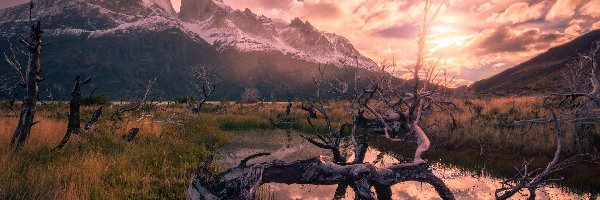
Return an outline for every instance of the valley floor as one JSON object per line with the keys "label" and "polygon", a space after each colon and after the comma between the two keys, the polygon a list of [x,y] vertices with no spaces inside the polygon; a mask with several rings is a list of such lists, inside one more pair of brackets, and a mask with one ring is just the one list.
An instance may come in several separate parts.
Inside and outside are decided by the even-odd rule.
{"label": "valley floor", "polygon": [[[59,103],[48,104],[40,106],[31,137],[23,149],[16,151],[10,147],[10,140],[17,120],[15,111],[0,110],[0,177],[4,182],[0,186],[0,199],[92,199],[100,197],[104,199],[183,199],[192,174],[198,163],[208,155],[233,155],[231,147],[247,148],[242,139],[267,140],[255,134],[280,134],[284,131],[274,127],[268,120],[285,111],[285,104],[258,103],[254,104],[238,104],[231,102],[207,104],[199,114],[190,114],[184,105],[170,103],[165,105],[149,106],[120,120],[113,115],[119,105],[105,106],[106,110],[93,131],[80,133],[72,137],[66,147],[60,150],[55,149],[66,131],[66,120],[68,105]],[[423,156],[439,166],[449,166],[456,170],[465,171],[474,176],[504,177],[514,174],[514,167],[534,157],[534,165],[541,167],[554,152],[554,139],[549,132],[549,127],[513,127],[510,122],[521,119],[535,118],[546,115],[535,97],[523,98],[463,99],[452,100],[459,106],[453,113],[456,123],[455,127],[449,115],[435,111],[423,122],[432,141],[432,149]],[[600,193],[599,166],[581,165],[562,175],[566,179],[559,184],[565,189],[583,195]],[[566,136],[565,155],[581,152],[597,153],[600,146],[600,132],[597,126],[564,127],[572,130]],[[406,136],[407,143],[390,143],[373,135],[373,148],[385,153],[392,158],[401,161],[412,154],[414,137]],[[296,119],[292,125],[289,141],[295,144],[304,143],[295,133],[311,133],[312,129],[306,121],[307,114],[300,109],[300,103],[295,103],[291,113]],[[344,103],[330,102],[326,105],[336,126],[351,119]],[[132,142],[127,142],[123,137],[133,127],[141,129],[140,133]],[[82,119],[89,119],[96,106],[87,106],[82,111]],[[289,139],[282,133],[280,140],[273,140],[276,144],[267,143],[259,146],[282,145]],[[216,171],[222,171],[237,160],[224,161]],[[317,129],[325,128],[323,120],[313,120]],[[322,155],[327,153],[314,148],[309,155]],[[293,156],[292,145],[286,148]],[[278,147],[267,150],[272,151],[278,151]]]}

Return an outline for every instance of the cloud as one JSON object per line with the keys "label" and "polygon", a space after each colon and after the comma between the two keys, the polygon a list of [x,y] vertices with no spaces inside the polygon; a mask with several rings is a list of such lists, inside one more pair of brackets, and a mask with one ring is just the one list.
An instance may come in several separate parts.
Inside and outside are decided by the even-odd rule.
{"label": "cloud", "polygon": [[[324,19],[341,17],[342,13],[338,5],[333,2],[323,1],[300,1],[294,5],[300,12],[299,12],[302,17],[307,17]],[[271,1],[279,1],[284,2],[284,0],[268,0]]]}
{"label": "cloud", "polygon": [[577,8],[584,0],[557,0],[548,13],[546,17],[546,20],[552,21],[569,18],[575,15],[575,12]]}
{"label": "cloud", "polygon": [[418,33],[418,27],[413,25],[402,25],[398,26],[394,26],[376,31],[375,34],[376,35],[381,37],[398,38],[413,39],[417,37]]}
{"label": "cloud", "polygon": [[234,5],[237,7],[244,8],[248,8],[264,10],[275,9],[287,9],[295,2],[292,0],[225,0],[224,2],[230,5]]}
{"label": "cloud", "polygon": [[525,2],[520,2],[512,4],[501,13],[494,13],[486,20],[490,22],[502,23],[500,24],[508,23],[515,24],[543,18],[545,13],[545,11],[548,6],[548,1],[542,1],[542,2],[534,4],[530,6],[530,4]]}
{"label": "cloud", "polygon": [[482,55],[494,53],[515,52],[523,52],[547,47],[556,40],[561,37],[561,33],[553,33],[543,32],[538,28],[528,28],[521,30],[514,30],[507,26],[499,26],[501,27],[487,29],[485,30],[471,42],[468,48],[473,51],[477,55]]}
{"label": "cloud", "polygon": [[600,17],[600,0],[591,0],[586,4],[581,7],[580,12],[581,14],[596,18]]}
{"label": "cloud", "polygon": [[[457,79],[474,81],[487,77],[502,70],[516,65],[549,48],[568,41],[588,31],[600,29],[600,0],[446,0],[438,16],[433,23],[428,45],[431,54],[442,54],[452,72],[458,73]],[[307,20],[318,29],[342,35],[351,41],[359,51],[375,60],[394,58],[400,63],[412,63],[416,52],[415,38],[422,18],[423,0],[222,0],[236,9],[250,8],[254,13],[289,22],[296,17]],[[0,0],[0,8],[22,2],[29,0]],[[181,0],[171,0],[177,10]],[[435,3],[443,0],[434,0]]]}
{"label": "cloud", "polygon": [[594,23],[590,29],[590,31],[596,30],[600,30],[600,21],[599,21],[595,23]]}
{"label": "cloud", "polygon": [[578,36],[585,30],[578,24],[574,24],[565,29],[564,33],[571,36]]}

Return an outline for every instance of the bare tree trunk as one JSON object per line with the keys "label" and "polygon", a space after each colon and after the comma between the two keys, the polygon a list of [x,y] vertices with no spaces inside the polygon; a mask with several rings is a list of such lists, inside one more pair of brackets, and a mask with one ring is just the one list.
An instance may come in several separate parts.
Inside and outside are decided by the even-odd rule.
{"label": "bare tree trunk", "polygon": [[72,98],[70,102],[70,106],[67,131],[65,135],[62,140],[57,147],[59,149],[63,148],[67,143],[71,137],[72,133],[79,133],[81,129],[80,103],[81,101],[81,83],[80,78],[78,75],[75,79],[75,85],[73,89],[71,94]]}
{"label": "bare tree trunk", "polygon": [[41,23],[39,21],[36,25],[32,25],[31,30],[30,43],[22,39],[21,41],[27,49],[29,53],[29,65],[26,72],[25,81],[25,91],[23,103],[21,109],[19,122],[17,126],[11,141],[11,145],[18,149],[28,140],[33,125],[35,125],[34,118],[36,111],[36,105],[38,100],[39,90],[39,83],[43,80],[40,75],[41,69],[41,63],[40,59],[42,44],[41,39],[41,35],[43,32],[41,29]]}
{"label": "bare tree trunk", "polygon": [[408,181],[421,181],[431,184],[436,190],[442,199],[454,199],[453,194],[443,182],[435,176],[426,164],[418,165],[398,165],[386,168],[377,168],[373,165],[367,164],[340,165],[315,158],[313,159],[296,161],[291,163],[285,163],[281,161],[276,161],[244,167],[236,167],[215,176],[207,175],[209,165],[205,164],[198,168],[188,190],[187,199],[251,199],[259,186],[266,183],[302,184],[323,185],[348,184],[354,189],[359,199],[375,199],[369,188],[373,185],[388,187],[397,183]]}
{"label": "bare tree trunk", "polygon": [[418,146],[416,150],[415,151],[415,156],[413,162],[414,163],[425,163],[426,161],[421,158],[421,156],[424,152],[428,150],[430,146],[430,142],[424,131],[422,129],[417,123],[418,122],[412,122],[414,123],[410,123],[410,128],[416,133],[417,137],[417,142]]}

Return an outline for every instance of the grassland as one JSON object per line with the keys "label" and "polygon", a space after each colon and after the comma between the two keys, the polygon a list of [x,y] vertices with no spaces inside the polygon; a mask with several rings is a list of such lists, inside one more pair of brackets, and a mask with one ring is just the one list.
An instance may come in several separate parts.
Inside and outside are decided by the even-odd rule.
{"label": "grassland", "polygon": [[[17,120],[10,110],[1,110],[0,129],[0,178],[3,182],[0,186],[0,199],[183,199],[193,171],[198,162],[210,154],[216,153],[221,146],[227,143],[226,131],[242,135],[244,130],[269,130],[276,129],[269,122],[269,118],[275,119],[277,114],[284,111],[285,104],[262,103],[258,104],[213,103],[204,107],[202,113],[195,115],[188,113],[183,105],[165,105],[150,107],[123,120],[118,120],[111,117],[118,105],[108,107],[93,131],[75,135],[63,150],[54,150],[66,130],[67,104],[47,104],[40,107],[36,120],[40,122],[34,128],[28,143],[22,150],[16,151],[9,146],[10,138]],[[510,159],[550,155],[554,150],[554,139],[548,126],[514,127],[509,123],[514,120],[546,116],[538,99],[534,97],[516,98],[474,99],[469,100],[459,99],[453,100],[458,106],[454,113],[458,126],[452,130],[449,115],[436,111],[430,114],[424,122],[432,141],[431,159],[442,157],[444,151],[464,152],[465,156],[473,158],[460,161],[467,163],[483,155],[512,155]],[[600,145],[600,135],[597,127],[565,127],[575,131],[566,131],[566,154],[573,154],[578,151],[597,152]],[[336,125],[350,121],[350,113],[345,103],[329,102],[327,108]],[[296,120],[291,127],[295,131],[310,133],[312,129],[305,120],[307,115],[296,102],[291,114]],[[122,137],[132,126],[141,128],[140,135],[132,142],[125,141]],[[186,120],[183,126],[157,122],[167,119]],[[88,119],[96,107],[92,106],[83,109],[83,119]],[[314,124],[320,129],[324,129],[324,121],[315,119]],[[576,132],[580,133],[579,144],[574,143]],[[378,146],[387,146],[383,142]],[[147,116],[140,121],[140,116]]]}

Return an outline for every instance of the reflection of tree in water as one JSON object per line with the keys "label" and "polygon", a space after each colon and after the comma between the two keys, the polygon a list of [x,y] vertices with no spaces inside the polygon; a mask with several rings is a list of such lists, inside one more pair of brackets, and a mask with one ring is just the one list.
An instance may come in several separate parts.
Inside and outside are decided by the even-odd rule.
{"label": "reflection of tree in water", "polygon": [[[438,69],[438,61],[427,59],[426,42],[429,27],[441,7],[431,13],[432,1],[425,1],[424,17],[420,27],[416,63],[407,69],[412,76],[412,81],[400,81],[391,75],[397,67],[384,65],[380,69],[374,69],[378,74],[367,76],[359,72],[353,73],[354,77],[332,77],[326,80],[325,67],[319,66],[319,77],[314,80],[317,89],[315,103],[311,108],[303,107],[309,114],[307,121],[312,130],[312,134],[300,134],[303,138],[316,147],[330,151],[333,157],[321,157],[287,163],[279,160],[253,165],[246,165],[249,160],[270,154],[261,153],[249,156],[236,167],[215,176],[210,173],[211,157],[198,167],[188,191],[188,199],[249,199],[254,198],[261,185],[269,183],[324,185],[337,185],[333,199],[341,199],[346,197],[346,192],[350,187],[354,192],[357,199],[392,199],[392,186],[399,183],[411,181],[425,182],[432,186],[442,199],[455,199],[454,195],[443,181],[435,174],[427,161],[422,158],[422,154],[430,149],[430,141],[421,120],[432,112],[434,108],[449,114],[453,120],[450,132],[457,126],[452,113],[453,103],[447,100],[442,91],[452,82],[452,78],[445,77],[445,72]],[[545,123],[553,124],[557,142],[557,146],[555,156],[545,169],[530,170],[528,161],[515,177],[502,181],[502,188],[495,191],[496,199],[508,199],[526,188],[530,191],[529,199],[535,198],[535,191],[542,185],[554,180],[549,176],[557,171],[571,166],[581,159],[588,159],[581,155],[559,162],[562,144],[562,134],[561,125],[580,120],[559,115],[551,108],[552,117],[514,122],[513,125]],[[388,166],[376,166],[377,162],[365,164],[365,158],[369,145],[369,138],[372,134],[365,122],[374,120],[379,121],[384,138],[397,144],[404,141],[397,132],[404,132],[404,135],[414,135],[417,144],[412,161],[403,163],[394,163]],[[330,108],[321,97],[322,90],[327,88],[345,100],[344,108],[352,113],[352,121],[348,123],[334,124],[329,112]],[[295,119],[290,115],[292,104],[290,99],[285,113],[279,114],[276,120],[270,120],[274,127],[285,129],[289,139]],[[600,82],[593,77],[594,91],[590,94],[567,94],[565,98],[590,98],[584,103],[597,105],[595,112],[600,113],[598,97],[600,93]],[[324,123],[323,127],[317,128],[315,121]],[[595,77],[595,64],[591,74]],[[583,118],[588,121],[600,118]],[[382,154],[377,157],[386,156]]]}
{"label": "reflection of tree in water", "polygon": [[[433,96],[439,85],[428,86],[437,76],[435,66],[425,67],[425,45],[429,26],[441,7],[437,8],[433,13],[429,13],[432,6],[431,1],[426,1],[424,19],[418,41],[419,51],[416,64],[412,70],[414,77],[414,83],[408,91],[401,87],[397,87],[400,83],[383,68],[379,75],[365,77],[357,72],[352,78],[345,77],[341,79],[334,77],[332,82],[325,80],[325,67],[319,67],[319,79],[315,78],[317,104],[314,109],[320,114],[320,121],[326,124],[324,129],[316,128],[311,117],[307,118],[307,122],[312,128],[312,134],[300,135],[316,147],[331,151],[333,158],[322,157],[288,163],[277,161],[247,166],[246,161],[264,154],[252,155],[245,159],[236,167],[215,176],[208,170],[212,162],[211,158],[200,165],[194,177],[187,196],[192,199],[217,199],[222,198],[250,199],[254,197],[260,185],[267,183],[330,185],[338,185],[334,197],[338,199],[345,197],[347,188],[353,188],[358,199],[375,199],[370,188],[375,188],[378,199],[391,199],[392,195],[391,186],[397,183],[408,181],[419,181],[431,184],[443,199],[454,199],[454,196],[442,180],[434,174],[426,161],[421,158],[421,154],[429,149],[430,143],[425,133],[419,124],[425,108],[431,108],[435,101]],[[364,162],[366,152],[369,146],[368,139],[369,131],[363,126],[365,110],[374,118],[381,121],[386,138],[392,141],[400,141],[387,132],[391,129],[387,122],[393,120],[403,124],[417,136],[417,148],[412,162],[395,164],[387,167],[380,167]],[[321,90],[326,87],[332,89],[334,93],[349,101],[351,105],[346,109],[352,112],[352,122],[342,124],[337,127],[333,124],[324,101],[321,97]],[[285,114],[279,115],[277,120],[271,120],[274,126],[289,129],[294,119],[290,117],[291,100]],[[346,151],[349,147],[354,154],[351,160]],[[426,78],[420,80],[422,71],[426,71]],[[385,116],[381,115],[380,111],[386,111]],[[448,84],[448,80],[441,84]]]}

